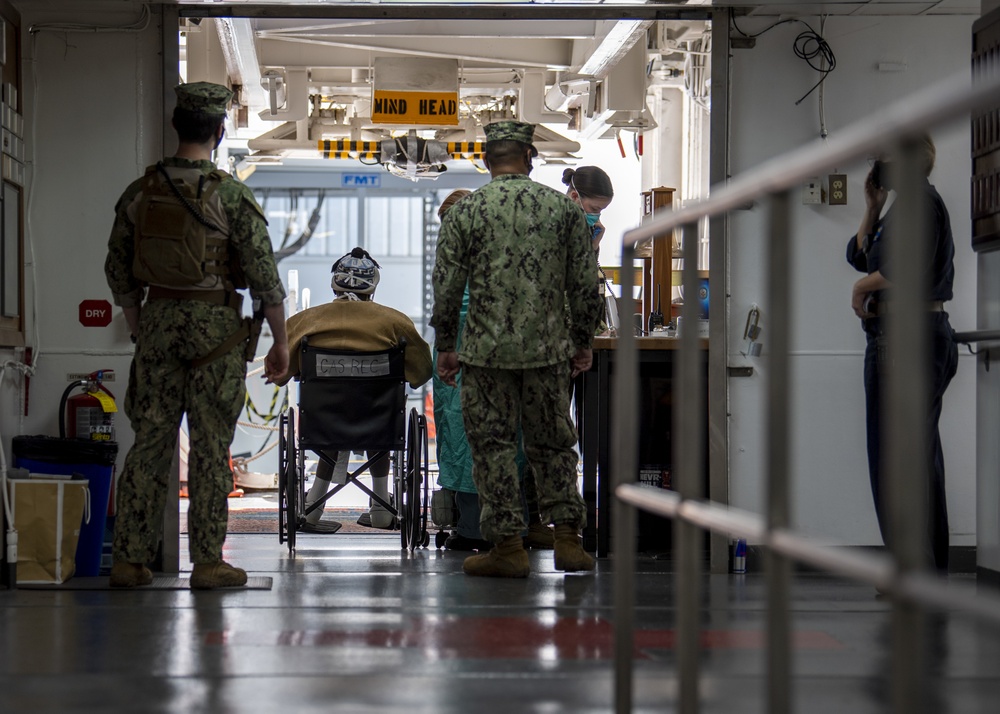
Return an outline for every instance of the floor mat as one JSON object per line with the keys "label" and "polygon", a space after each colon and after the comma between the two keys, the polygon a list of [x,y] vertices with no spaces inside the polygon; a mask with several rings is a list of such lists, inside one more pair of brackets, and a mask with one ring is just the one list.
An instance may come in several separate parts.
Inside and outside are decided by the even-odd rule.
{"label": "floor mat", "polygon": [[[227,533],[232,534],[263,533],[278,534],[278,514],[275,508],[267,509],[230,509]],[[328,508],[324,511],[323,522],[332,521],[340,522],[342,526],[338,533],[343,534],[351,533],[356,534],[386,534],[390,535],[394,533],[398,536],[398,531],[380,529],[358,525],[357,521],[361,514],[367,512],[357,509],[335,509]],[[182,517],[181,532],[187,532],[186,517]]]}
{"label": "floor mat", "polygon": [[[154,576],[153,581],[150,585],[133,588],[111,588],[108,576],[102,577],[90,577],[72,578],[63,584],[41,583],[19,583],[16,589],[27,590],[109,590],[125,592],[136,592],[152,590],[190,590],[189,578],[185,577]],[[257,590],[271,590],[273,579],[268,576],[249,576],[246,585],[240,587],[218,588],[217,591]]]}

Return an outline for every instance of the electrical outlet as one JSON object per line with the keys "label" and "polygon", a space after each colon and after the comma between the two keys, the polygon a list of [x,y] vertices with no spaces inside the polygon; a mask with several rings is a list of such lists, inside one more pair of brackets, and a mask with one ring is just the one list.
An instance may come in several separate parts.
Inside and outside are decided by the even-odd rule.
{"label": "electrical outlet", "polygon": [[844,174],[831,174],[828,179],[829,183],[829,205],[847,205],[847,176]]}
{"label": "electrical outlet", "polygon": [[822,195],[823,191],[821,182],[819,177],[808,179],[803,188],[803,195],[802,202],[807,205],[818,204],[822,204]]}

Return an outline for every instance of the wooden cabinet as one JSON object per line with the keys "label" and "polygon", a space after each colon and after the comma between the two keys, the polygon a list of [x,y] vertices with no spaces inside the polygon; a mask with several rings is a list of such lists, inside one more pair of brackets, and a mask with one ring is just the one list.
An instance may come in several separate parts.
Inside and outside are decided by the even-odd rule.
{"label": "wooden cabinet", "polygon": [[[670,237],[660,237],[641,247],[638,253],[643,259],[644,266],[642,292],[644,330],[648,323],[649,315],[659,302],[665,321],[670,321],[670,311],[673,263],[673,259],[681,257],[676,235],[672,232]],[[675,188],[659,187],[642,192],[643,205],[642,222],[645,223],[673,209]]]}

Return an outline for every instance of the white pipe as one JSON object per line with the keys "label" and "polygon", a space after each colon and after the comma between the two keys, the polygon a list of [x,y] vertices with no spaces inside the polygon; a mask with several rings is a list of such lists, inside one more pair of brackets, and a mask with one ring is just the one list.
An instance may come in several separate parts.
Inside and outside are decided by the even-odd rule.
{"label": "white pipe", "polygon": [[298,312],[298,292],[299,288],[298,281],[298,271],[294,269],[288,271],[288,307],[289,317]]}

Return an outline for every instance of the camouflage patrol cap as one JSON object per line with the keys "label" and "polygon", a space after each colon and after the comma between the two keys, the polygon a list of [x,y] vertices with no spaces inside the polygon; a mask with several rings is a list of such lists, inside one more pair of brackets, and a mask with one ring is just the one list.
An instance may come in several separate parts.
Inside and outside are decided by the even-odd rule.
{"label": "camouflage patrol cap", "polygon": [[535,125],[529,123],[513,121],[501,121],[491,123],[484,127],[487,142],[509,140],[516,141],[531,147],[533,156],[537,156],[538,152],[533,143]]}
{"label": "camouflage patrol cap", "polygon": [[226,114],[229,103],[233,96],[233,92],[226,87],[218,84],[207,82],[196,82],[178,85],[175,89],[178,107],[188,111],[221,116]]}

